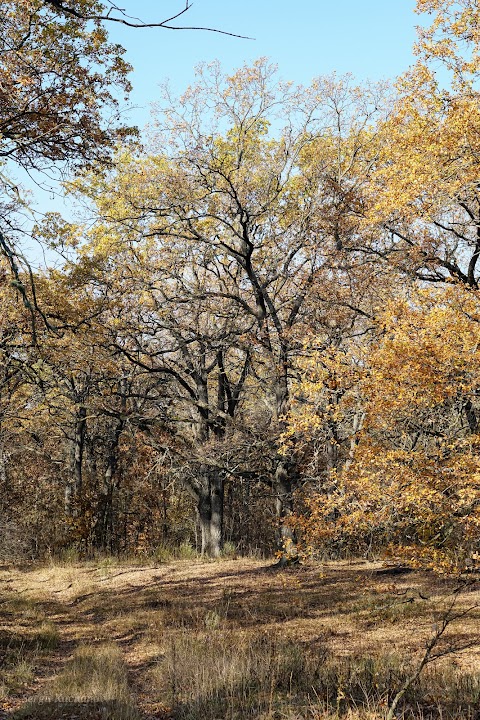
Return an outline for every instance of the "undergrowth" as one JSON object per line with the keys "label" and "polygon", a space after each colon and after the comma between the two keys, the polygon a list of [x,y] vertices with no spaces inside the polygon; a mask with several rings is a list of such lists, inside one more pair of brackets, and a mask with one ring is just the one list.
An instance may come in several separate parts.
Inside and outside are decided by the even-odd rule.
{"label": "undergrowth", "polygon": [[[358,655],[343,657],[335,656],[325,648],[310,649],[297,642],[273,639],[266,636],[248,637],[222,631],[199,633],[184,630],[171,638],[164,653],[150,674],[160,696],[168,698],[174,717],[183,720],[214,720],[218,718],[270,718],[353,717],[352,713],[383,718],[391,701],[412,671],[412,664],[394,653],[373,657]],[[401,710],[401,718],[475,719],[480,701],[480,674],[460,674],[453,662],[427,672],[414,683],[406,695]]]}

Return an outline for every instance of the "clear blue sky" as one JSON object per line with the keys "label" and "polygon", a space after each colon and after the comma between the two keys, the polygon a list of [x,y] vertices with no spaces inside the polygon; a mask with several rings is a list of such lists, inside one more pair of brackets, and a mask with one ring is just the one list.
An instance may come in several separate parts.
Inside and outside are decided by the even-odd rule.
{"label": "clear blue sky", "polygon": [[[351,72],[358,80],[395,78],[413,62],[412,46],[416,36],[415,27],[421,20],[413,11],[415,0],[316,0],[276,0],[242,0],[222,2],[218,0],[194,0],[192,8],[180,19],[181,24],[209,26],[253,37],[253,40],[244,40],[209,32],[156,29],[130,29],[111,23],[110,39],[123,45],[127,50],[126,58],[133,66],[131,103],[134,107],[124,120],[142,127],[150,120],[150,104],[159,98],[159,84],[169,78],[174,89],[181,94],[194,80],[194,66],[200,62],[220,59],[227,72],[264,55],[278,64],[282,79],[307,84],[316,76],[336,72],[340,74]],[[151,22],[165,19],[183,7],[185,0],[124,0],[121,4],[129,14]],[[33,191],[36,210],[42,212],[55,210],[71,218],[73,207],[69,201],[64,202],[58,192],[58,184],[45,182],[51,187],[51,192],[39,190],[27,178],[17,178]]]}
{"label": "clear blue sky", "polygon": [[[245,0],[221,2],[217,0],[194,0],[192,8],[178,21],[189,25],[206,25],[250,36],[255,40],[243,40],[206,32],[190,31],[181,32],[155,29],[131,30],[112,25],[110,37],[127,48],[127,58],[134,67],[132,102],[140,108],[131,114],[132,121],[142,126],[149,118],[148,104],[158,98],[158,83],[168,78],[175,89],[182,92],[194,79],[194,66],[201,61],[221,60],[227,71],[265,55],[277,64],[284,79],[306,84],[315,76],[336,71],[341,74],[351,72],[360,80],[393,78],[407,68],[413,61],[411,49],[415,38],[415,27],[421,19],[413,12],[415,0],[306,0],[293,1]],[[183,0],[124,0],[122,8],[146,21],[163,19],[183,7]]]}

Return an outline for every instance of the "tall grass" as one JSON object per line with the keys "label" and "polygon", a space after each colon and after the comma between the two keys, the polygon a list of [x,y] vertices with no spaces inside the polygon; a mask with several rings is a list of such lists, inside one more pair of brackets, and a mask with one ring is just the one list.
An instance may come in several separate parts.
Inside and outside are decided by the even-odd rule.
{"label": "tall grass", "polygon": [[[174,717],[180,720],[237,720],[251,718],[280,718],[361,717],[383,718],[390,702],[411,671],[411,667],[393,654],[374,657],[336,657],[323,648],[310,649],[297,642],[262,637],[242,636],[222,630],[204,633],[184,630],[172,636],[166,646],[164,655],[152,672],[152,682],[156,685],[159,697],[168,699]],[[477,715],[480,699],[480,675],[458,675],[451,664],[427,674],[411,687],[401,709],[401,717],[473,720]]]}
{"label": "tall grass", "polygon": [[125,700],[129,697],[127,674],[121,651],[116,645],[104,644],[98,646],[92,645],[81,646],[75,652],[63,671],[57,676],[46,690],[47,697],[51,699],[84,700],[94,701]]}

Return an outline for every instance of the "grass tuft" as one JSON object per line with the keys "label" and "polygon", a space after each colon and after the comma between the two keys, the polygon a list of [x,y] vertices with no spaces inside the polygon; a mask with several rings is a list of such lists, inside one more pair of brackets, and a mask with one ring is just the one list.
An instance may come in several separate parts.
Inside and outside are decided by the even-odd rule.
{"label": "grass tuft", "polygon": [[81,701],[99,701],[122,700],[128,699],[129,694],[126,669],[120,649],[115,645],[107,644],[97,646],[87,645],[78,648],[62,673],[57,676],[47,690],[46,699],[59,699]]}

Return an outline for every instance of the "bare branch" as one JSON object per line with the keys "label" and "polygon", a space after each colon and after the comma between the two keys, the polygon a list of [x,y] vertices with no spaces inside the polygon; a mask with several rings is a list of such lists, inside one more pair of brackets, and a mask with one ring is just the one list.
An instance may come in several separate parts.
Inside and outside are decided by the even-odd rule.
{"label": "bare branch", "polygon": [[125,17],[115,17],[110,14],[110,10],[106,15],[84,14],[73,8],[69,7],[63,3],[63,0],[42,0],[48,5],[63,13],[77,18],[81,20],[92,20],[104,22],[115,22],[133,28],[162,28],[172,30],[191,30],[212,32],[242,39],[252,40],[254,38],[206,26],[183,26],[171,25],[170,23],[182,16],[192,7],[192,3],[187,0],[185,7],[180,11],[172,16],[162,21],[150,23],[144,22],[132,22],[125,18],[129,17],[125,13],[113,5],[112,8],[120,11]]}

